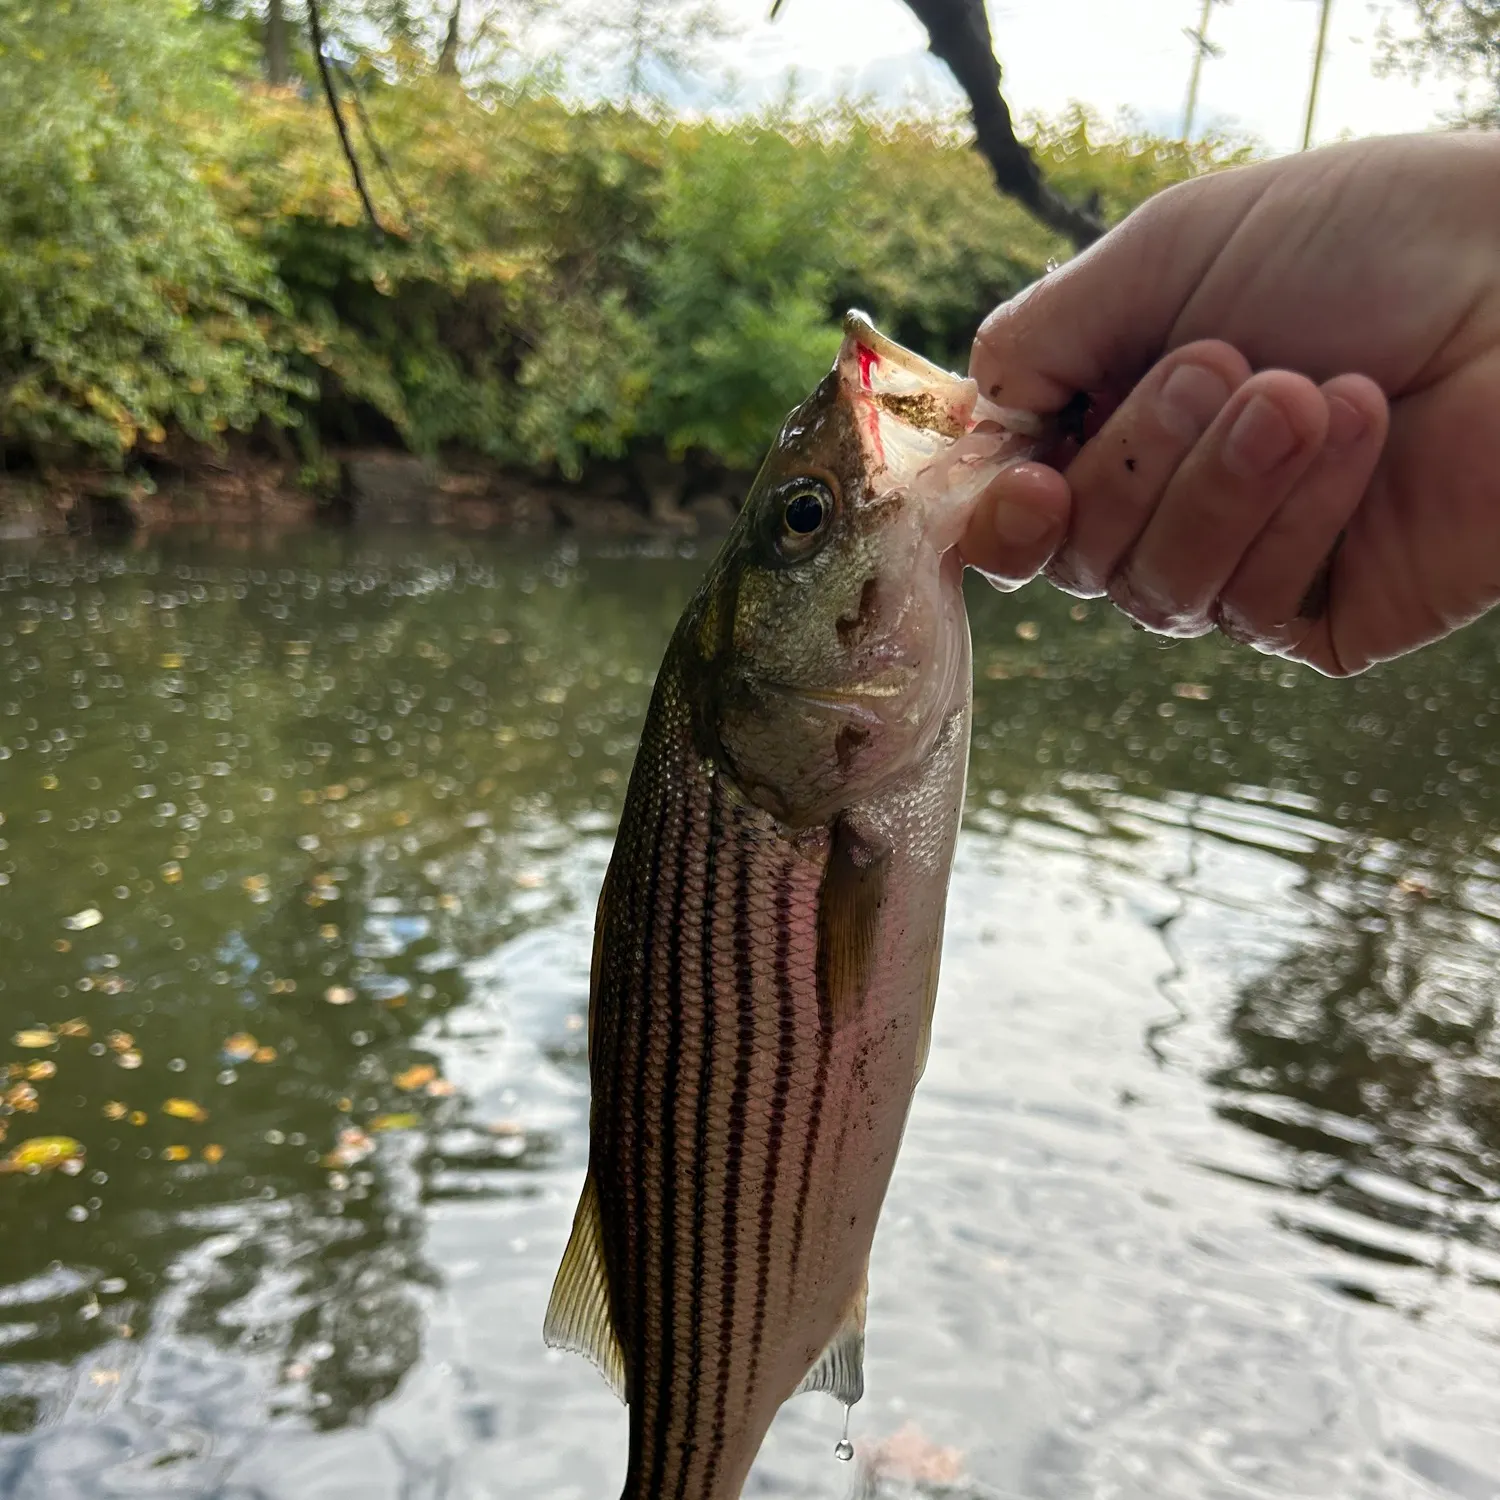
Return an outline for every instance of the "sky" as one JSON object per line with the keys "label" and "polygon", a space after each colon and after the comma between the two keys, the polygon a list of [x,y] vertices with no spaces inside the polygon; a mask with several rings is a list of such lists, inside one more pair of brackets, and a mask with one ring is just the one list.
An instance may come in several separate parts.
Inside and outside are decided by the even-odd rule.
{"label": "sky", "polygon": [[[1193,49],[1183,30],[1198,23],[1200,0],[990,0],[991,25],[1012,111],[1058,114],[1076,99],[1111,120],[1127,109],[1148,129],[1179,134]],[[935,103],[958,97],[946,70],[925,53],[925,33],[900,0],[785,0],[776,23],[767,23],[768,0],[721,0],[722,8],[742,29],[721,47],[719,61],[737,75],[745,98],[770,97],[784,89],[787,70],[795,67],[801,87],[813,97],[868,93],[892,103],[908,97]],[[1300,147],[1318,16],[1318,0],[1217,0],[1207,34],[1224,52],[1204,64],[1195,134],[1206,128],[1252,136],[1275,152]],[[1429,128],[1458,103],[1458,87],[1451,81],[1375,77],[1372,67],[1380,18],[1387,10],[1363,0],[1334,0],[1313,142]]]}

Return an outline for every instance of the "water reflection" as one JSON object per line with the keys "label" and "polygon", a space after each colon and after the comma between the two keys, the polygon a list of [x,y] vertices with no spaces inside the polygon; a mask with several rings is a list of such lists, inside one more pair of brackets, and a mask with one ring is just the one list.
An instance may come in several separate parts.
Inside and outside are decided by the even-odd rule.
{"label": "water reflection", "polygon": [[[609,1490],[620,1418],[586,1370],[544,1355],[535,1332],[585,1150],[584,1011],[592,909],[655,662],[700,564],[696,557],[517,552],[514,544],[312,536],[266,557],[180,539],[129,553],[52,553],[0,561],[0,1026],[5,1154],[46,1136],[80,1141],[83,1166],[0,1174],[0,1495],[104,1495],[159,1482],[239,1497],[357,1492],[585,1496]],[[1077,1493],[1136,1460],[1161,1474],[1156,1493],[1201,1493],[1214,1465],[1253,1464],[1255,1381],[1214,1374],[1219,1347],[1249,1348],[1238,1308],[1263,1297],[1262,1333],[1296,1300],[1330,1293],[1368,1337],[1440,1372],[1475,1433],[1500,1440],[1472,1385],[1500,1334],[1500,1063],[1493,980],[1500,941],[1500,629],[1484,625],[1409,663],[1336,685],[1209,641],[1156,644],[1099,608],[1040,593],[1003,599],[975,591],[976,744],[937,1040],[876,1257],[870,1384],[859,1494]],[[1500,1479],[1416,1397],[1344,1372],[1327,1380],[1390,1416],[1396,1479],[1467,1493]],[[760,1494],[842,1495],[823,1411],[806,1401],[786,1409],[756,1475]],[[1371,1441],[1331,1420],[1320,1438],[1277,1440],[1312,1473],[1360,1462]],[[1326,1355],[1311,1314],[1263,1355],[1268,1381]],[[1287,1473],[1266,1469],[1263,1492],[1301,1493]],[[1211,1462],[1198,1451],[1207,1428],[1232,1434]]]}

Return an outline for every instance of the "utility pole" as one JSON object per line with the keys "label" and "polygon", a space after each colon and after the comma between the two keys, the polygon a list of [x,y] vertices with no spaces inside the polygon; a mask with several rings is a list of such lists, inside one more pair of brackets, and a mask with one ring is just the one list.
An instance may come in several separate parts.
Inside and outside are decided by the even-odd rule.
{"label": "utility pole", "polygon": [[277,87],[285,85],[290,77],[288,29],[283,7],[283,0],[268,0],[264,39],[265,68],[268,83]]}
{"label": "utility pole", "polygon": [[1326,50],[1327,31],[1333,0],[1320,0],[1320,13],[1301,149],[1305,151],[1310,149],[1322,69]]}
{"label": "utility pole", "polygon": [[1208,40],[1207,32],[1214,0],[1202,0],[1199,22],[1197,28],[1184,28],[1184,33],[1193,44],[1194,52],[1184,113],[1182,136],[1183,141],[1190,140],[1197,109],[1202,69],[1205,58],[1219,58],[1224,50]]}
{"label": "utility pole", "polygon": [[440,76],[458,77],[458,56],[461,20],[462,0],[454,0],[453,9],[449,18],[445,37],[438,60],[437,69]]}

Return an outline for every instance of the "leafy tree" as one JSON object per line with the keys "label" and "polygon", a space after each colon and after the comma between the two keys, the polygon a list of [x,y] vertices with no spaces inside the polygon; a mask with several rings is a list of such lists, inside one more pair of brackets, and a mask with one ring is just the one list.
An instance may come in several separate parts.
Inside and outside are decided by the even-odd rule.
{"label": "leafy tree", "polygon": [[[419,453],[443,448],[570,476],[641,449],[693,450],[735,467],[753,463],[779,418],[827,366],[845,307],[863,304],[905,341],[954,366],[984,309],[1031,280],[1068,245],[993,186],[960,121],[871,121],[852,109],[721,122],[660,118],[659,108],[568,105],[532,77],[479,76],[468,89],[437,73],[433,46],[449,0],[408,0],[401,13],[425,41],[405,58],[350,0],[322,0],[338,31],[346,125],[362,144],[384,236],[371,236],[321,96],[313,89],[256,88],[266,11],[247,6],[213,15],[191,0],[13,0],[0,31],[0,120],[11,147],[0,159],[0,438],[37,451],[59,443],[115,463],[170,430],[209,440],[225,427],[300,419],[303,442],[398,442]],[[1056,190],[1112,219],[1161,186],[1239,156],[1223,142],[1180,143],[1109,131],[1082,113],[1029,128],[1029,150]],[[469,50],[498,9],[469,0],[460,17]],[[305,44],[293,64],[312,85]],[[283,9],[300,33],[303,4]]]}
{"label": "leafy tree", "polygon": [[1416,76],[1435,71],[1475,85],[1478,93],[1463,116],[1468,123],[1500,129],[1500,0],[1410,0],[1418,31],[1411,37],[1397,37],[1388,24],[1382,27],[1383,69],[1406,71]]}

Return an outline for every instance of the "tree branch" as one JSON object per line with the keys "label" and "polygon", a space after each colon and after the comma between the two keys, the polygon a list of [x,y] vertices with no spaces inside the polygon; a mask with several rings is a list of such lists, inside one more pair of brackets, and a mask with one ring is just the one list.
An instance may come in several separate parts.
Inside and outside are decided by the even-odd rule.
{"label": "tree branch", "polygon": [[367,189],[362,170],[341,112],[326,56],[318,0],[307,0],[308,17],[314,53],[325,95],[354,184],[372,231],[378,240],[384,232]]}
{"label": "tree branch", "polygon": [[415,230],[416,222],[410,203],[376,135],[355,76],[344,64],[336,62],[335,66],[348,91],[365,141],[400,208],[408,230]]}
{"label": "tree branch", "polygon": [[1081,250],[1104,234],[1105,226],[1094,211],[1071,203],[1047,183],[1035,158],[1016,137],[1010,110],[1000,90],[1001,72],[994,51],[984,0],[906,0],[907,6],[925,26],[929,36],[929,50],[947,65],[969,100],[978,148],[989,164],[999,190],[1023,203],[1036,217]]}

